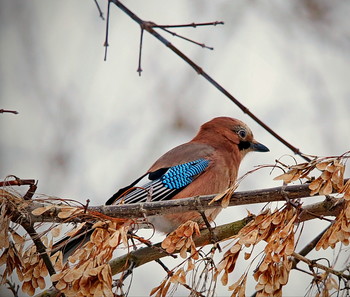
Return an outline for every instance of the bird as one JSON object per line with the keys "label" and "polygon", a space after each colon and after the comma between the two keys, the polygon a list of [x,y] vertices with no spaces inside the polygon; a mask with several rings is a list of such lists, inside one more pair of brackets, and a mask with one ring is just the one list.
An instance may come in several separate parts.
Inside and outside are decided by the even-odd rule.
{"label": "bird", "polygon": [[[172,149],[163,155],[149,168],[147,172],[128,186],[121,189],[117,192],[107,201],[106,205],[124,204],[171,200],[203,195],[218,194],[235,185],[241,160],[251,151],[262,152],[269,152],[268,148],[254,139],[253,134],[249,127],[240,120],[228,117],[216,117],[202,125],[193,139]],[[166,234],[172,232],[179,226],[189,220],[196,221],[202,223],[202,215],[196,211],[148,217],[148,220],[156,230]],[[204,213],[209,222],[213,221],[221,210],[221,207],[207,210]],[[146,178],[145,183],[139,186],[135,185]]]}
{"label": "bird", "polygon": [[[171,200],[220,193],[235,185],[237,178],[239,167],[243,158],[250,152],[269,152],[268,148],[254,139],[252,131],[245,123],[237,119],[222,116],[213,119],[203,124],[193,139],[170,150],[160,157],[144,174],[129,185],[117,191],[112,197],[107,200],[106,205],[128,204]],[[190,211],[183,213],[173,213],[156,216],[151,216],[147,218],[156,230],[162,233],[169,234],[182,224],[190,220],[201,224],[213,222],[221,210],[221,207],[208,209],[203,213],[208,222],[204,222],[203,215],[196,211]],[[54,245],[58,249],[63,250],[64,254],[81,245],[82,240],[86,241],[93,231],[87,227],[83,231],[68,240],[64,238]]]}

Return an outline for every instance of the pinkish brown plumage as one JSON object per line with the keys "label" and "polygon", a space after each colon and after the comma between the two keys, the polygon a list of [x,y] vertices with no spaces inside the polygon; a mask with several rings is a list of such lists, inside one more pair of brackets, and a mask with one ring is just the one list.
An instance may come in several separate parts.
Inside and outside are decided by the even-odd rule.
{"label": "pinkish brown plumage", "polygon": [[[267,147],[255,141],[251,130],[241,121],[227,117],[218,117],[202,125],[198,133],[191,141],[178,146],[166,153],[157,160],[144,175],[139,178],[130,185],[120,190],[109,199],[106,204],[131,203],[177,199],[201,195],[216,194],[224,191],[235,184],[240,163],[246,154],[251,151],[257,151],[264,152],[268,151]],[[189,220],[194,220],[202,223],[201,215],[195,211],[190,212],[169,214],[162,216],[155,216],[147,218],[158,231],[168,233],[174,230],[181,224]],[[81,236],[73,239],[63,239],[55,245],[59,248],[64,243],[64,252],[67,256],[82,240]],[[221,209],[210,209],[205,212],[207,219],[213,221]],[[88,237],[94,231],[85,227],[83,239]],[[146,179],[145,184],[139,181]]]}
{"label": "pinkish brown plumage", "polygon": [[[144,176],[148,176],[149,182],[137,189],[131,190],[135,183],[119,191],[106,204],[113,204],[121,202],[128,203],[177,199],[201,195],[216,194],[224,191],[235,184],[240,163],[246,154],[251,151],[258,151],[263,152],[268,151],[267,147],[255,141],[251,130],[241,121],[227,117],[218,117],[202,125],[198,133],[191,141],[178,146],[161,156],[150,168]],[[150,217],[149,220],[158,231],[169,233],[188,220],[194,220],[201,221],[201,216],[198,212],[192,211],[185,213],[179,213]],[[221,209],[212,209],[205,212],[209,221],[213,221]],[[192,174],[192,166],[201,167]],[[173,184],[168,181],[167,175],[174,179]],[[183,182],[187,175],[191,175],[188,181]],[[174,170],[174,176],[169,173]],[[188,163],[190,168],[186,169]]]}

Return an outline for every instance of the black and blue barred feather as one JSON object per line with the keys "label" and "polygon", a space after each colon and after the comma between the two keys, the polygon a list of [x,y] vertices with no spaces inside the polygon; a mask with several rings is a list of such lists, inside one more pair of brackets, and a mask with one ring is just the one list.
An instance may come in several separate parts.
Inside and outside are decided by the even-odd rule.
{"label": "black and blue barred feather", "polygon": [[149,182],[141,186],[135,186],[145,175],[127,187],[120,190],[108,200],[106,204],[113,204],[121,202],[129,204],[130,203],[137,203],[151,201],[155,201],[168,200],[188,185],[209,166],[209,160],[205,159],[200,159],[168,168],[163,168],[148,174],[148,178]]}
{"label": "black and blue barred feather", "polygon": [[161,178],[162,183],[166,188],[171,189],[177,189],[185,187],[193,181],[193,178],[205,170],[209,163],[209,161],[205,159],[201,159],[194,161],[183,164],[177,165],[168,169],[168,170]]}

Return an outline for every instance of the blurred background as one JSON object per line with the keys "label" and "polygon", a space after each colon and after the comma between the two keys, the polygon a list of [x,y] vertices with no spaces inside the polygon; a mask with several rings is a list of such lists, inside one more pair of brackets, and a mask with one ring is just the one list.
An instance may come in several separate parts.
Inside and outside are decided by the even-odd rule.
{"label": "blurred background", "polygon": [[[128,184],[145,172],[160,155],[175,146],[192,139],[201,124],[215,117],[224,115],[239,118],[248,124],[253,131],[256,139],[270,148],[270,153],[249,155],[242,164],[240,175],[260,164],[274,164],[275,159],[282,158],[283,163],[294,164],[293,158],[302,161],[243,113],[223,95],[156,39],[145,32],[142,55],[142,76],[137,73],[140,27],[112,3],[111,10],[108,55],[104,62],[105,21],[100,18],[94,1],[76,0],[46,1],[0,0],[0,108],[15,110],[20,114],[0,114],[0,174],[3,179],[9,174],[38,180],[38,193],[83,201],[89,198],[94,205],[103,204],[116,190]],[[137,1],[130,0],[123,3],[142,19],[161,24],[180,24],[196,22],[225,21],[223,26],[176,29],[177,33],[216,49],[211,51],[159,32],[188,56],[274,130],[304,153],[325,156],[339,155],[350,149],[349,127],[350,97],[350,28],[348,20],[350,13],[350,3],[345,0],[256,1],[160,0]],[[135,270],[130,296],[146,296],[165,276],[165,272],[157,265],[150,264]],[[239,190],[266,188],[281,185],[272,178],[280,173],[265,169],[252,174],[241,183]],[[311,279],[304,274],[293,271],[283,296],[304,296]],[[247,210],[257,213],[263,205],[225,209],[216,221],[220,224],[243,218]],[[328,224],[313,221],[304,231],[299,243],[300,249]],[[218,296],[229,296],[228,289],[219,285]],[[248,294],[254,293],[254,282],[248,282]],[[241,275],[238,270],[229,281],[230,285]],[[1,288],[0,296],[11,296],[8,290]],[[101,8],[106,16],[106,1],[100,1]],[[325,252],[310,254],[310,258],[324,256]],[[248,265],[242,261],[240,268],[242,273]],[[175,263],[170,260],[166,263],[171,269]],[[344,258],[337,261],[340,266],[344,266]],[[188,293],[179,289],[178,295]]]}

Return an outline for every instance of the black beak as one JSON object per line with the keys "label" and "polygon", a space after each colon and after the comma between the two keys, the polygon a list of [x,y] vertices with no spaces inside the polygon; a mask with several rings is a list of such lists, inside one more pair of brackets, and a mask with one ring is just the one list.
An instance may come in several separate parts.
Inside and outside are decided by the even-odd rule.
{"label": "black beak", "polygon": [[252,142],[250,147],[252,147],[250,148],[254,151],[261,152],[269,152],[269,149],[264,145],[260,143],[256,142]]}

